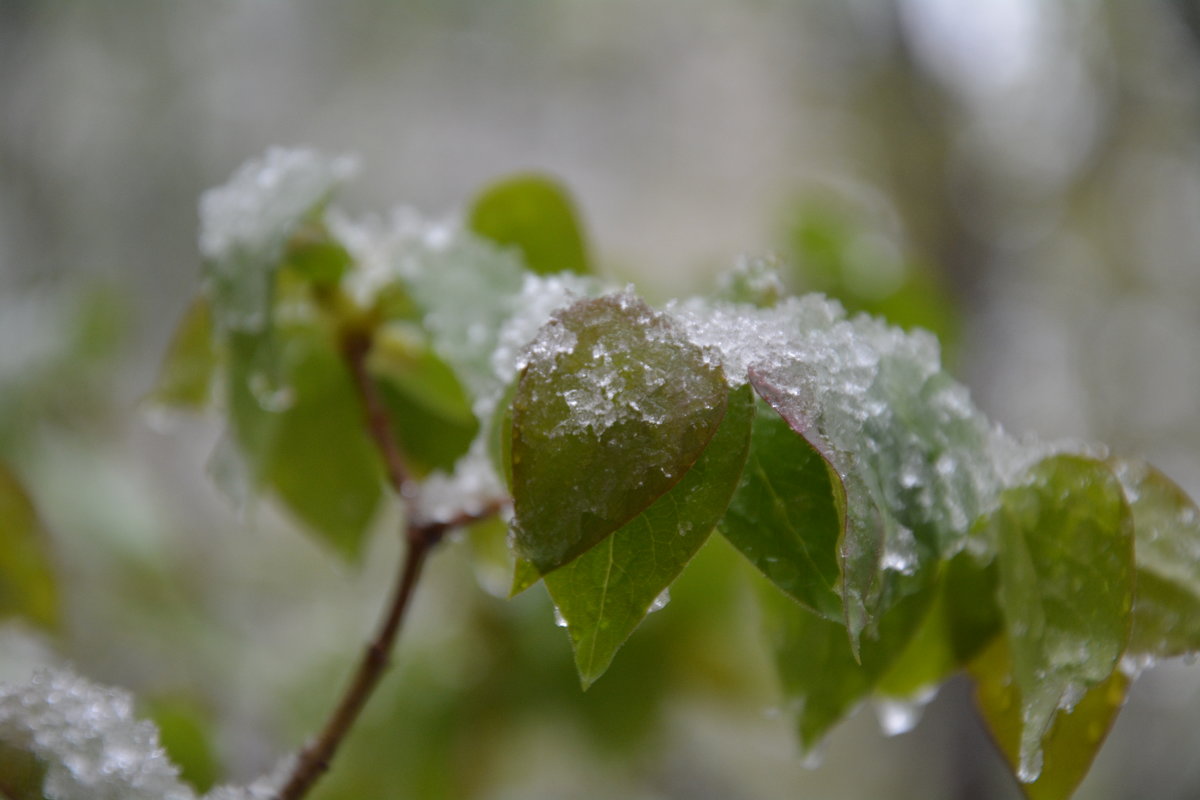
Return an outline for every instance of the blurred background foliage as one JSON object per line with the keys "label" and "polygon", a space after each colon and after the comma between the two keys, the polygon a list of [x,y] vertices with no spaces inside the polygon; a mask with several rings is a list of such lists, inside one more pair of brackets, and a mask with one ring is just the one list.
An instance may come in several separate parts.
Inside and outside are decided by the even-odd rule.
{"label": "blurred background foliage", "polygon": [[[53,633],[33,634],[19,621],[0,622],[0,679],[45,659],[64,658],[94,679],[134,689],[194,784],[253,778],[318,725],[369,629],[396,559],[395,512],[386,513],[359,569],[331,557],[268,505],[237,509],[214,489],[205,468],[221,427],[215,419],[163,419],[140,408],[171,332],[197,288],[196,197],[274,143],[361,154],[366,169],[345,197],[352,212],[406,203],[435,215],[457,210],[487,181],[522,169],[557,175],[574,191],[600,271],[635,282],[652,299],[705,290],[743,253],[773,257],[791,290],[823,290],[858,308],[940,333],[952,366],[987,413],[1014,431],[1106,441],[1118,452],[1143,454],[1200,497],[1200,10],[1196,1],[903,0],[522,2],[253,1],[88,3],[0,1],[0,455],[38,506],[60,592]],[[867,710],[834,732],[819,770],[800,764],[748,597],[753,577],[716,537],[592,690],[580,693],[568,649],[541,589],[510,601],[495,596],[497,576],[472,567],[471,551],[496,545],[483,534],[449,543],[433,560],[393,672],[317,798],[1011,798],[1019,795],[968,709],[967,686],[951,682],[913,735],[885,741]],[[1200,674],[1168,663],[1139,681],[1079,798],[1193,797],[1200,793],[1194,720],[1200,717]]]}

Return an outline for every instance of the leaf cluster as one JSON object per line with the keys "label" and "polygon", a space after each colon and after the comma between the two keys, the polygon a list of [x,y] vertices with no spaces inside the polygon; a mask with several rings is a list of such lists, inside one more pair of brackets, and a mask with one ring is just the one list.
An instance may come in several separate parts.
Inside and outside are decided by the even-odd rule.
{"label": "leaf cluster", "polygon": [[347,346],[366,344],[370,376],[385,399],[398,447],[418,473],[405,513],[445,521],[511,498],[510,560],[515,593],[541,580],[558,608],[584,687],[599,679],[643,617],[665,604],[671,585],[715,532],[763,576],[760,600],[765,633],[803,747],[816,747],[835,724],[869,698],[899,707],[924,701],[947,677],[965,670],[976,682],[979,711],[1029,797],[1067,798],[1082,779],[1138,670],[1158,659],[1200,651],[1200,519],[1195,504],[1163,474],[1143,462],[1078,447],[1015,440],[986,418],[940,364],[937,341],[922,331],[906,332],[817,295],[792,297],[735,274],[717,296],[676,301],[659,310],[597,278],[570,198],[554,181],[521,175],[484,190],[461,220],[430,222],[404,211],[387,218],[350,219],[329,204],[346,164],[305,151],[272,151],[204,198],[205,290],[189,311],[171,347],[154,400],[173,409],[220,404],[228,423],[227,443],[215,461],[224,481],[246,497],[265,490],[338,553],[354,558],[382,504],[383,466],[367,438],[344,357]]}

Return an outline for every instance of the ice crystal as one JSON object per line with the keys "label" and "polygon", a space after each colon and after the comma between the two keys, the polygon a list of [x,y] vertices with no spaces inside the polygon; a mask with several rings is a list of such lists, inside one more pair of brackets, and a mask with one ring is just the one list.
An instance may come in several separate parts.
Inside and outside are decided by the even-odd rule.
{"label": "ice crystal", "polygon": [[505,321],[498,336],[498,345],[492,357],[492,364],[497,380],[505,385],[512,381],[529,360],[525,350],[554,313],[569,306],[578,300],[597,295],[599,287],[595,281],[575,274],[565,273],[551,276],[526,275],[520,294],[514,300],[511,316]]}

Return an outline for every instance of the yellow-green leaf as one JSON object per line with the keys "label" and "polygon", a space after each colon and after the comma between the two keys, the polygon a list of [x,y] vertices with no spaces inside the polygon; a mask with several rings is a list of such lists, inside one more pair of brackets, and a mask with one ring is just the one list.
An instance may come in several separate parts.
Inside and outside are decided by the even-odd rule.
{"label": "yellow-green leaf", "polygon": [[45,628],[52,628],[57,624],[59,606],[56,585],[47,550],[46,535],[32,502],[18,480],[4,465],[0,464],[0,619],[7,617],[19,617]]}
{"label": "yellow-green leaf", "polygon": [[[1070,709],[1059,710],[1042,740],[1042,764],[1037,779],[1020,785],[1029,800],[1065,800],[1070,797],[1086,775],[1118,712],[1123,704],[1130,680],[1118,670],[1087,690]],[[1026,704],[1013,673],[1012,654],[1008,638],[998,637],[971,663],[971,672],[976,682],[976,703],[997,746],[1015,773],[1021,769],[1022,714]]]}
{"label": "yellow-green leaf", "polygon": [[206,406],[210,399],[212,378],[218,359],[212,336],[212,322],[208,300],[199,296],[190,305],[176,330],[161,367],[157,382],[148,399],[154,405],[166,408],[186,410],[197,410]]}
{"label": "yellow-green leaf", "polygon": [[999,605],[1012,651],[1013,678],[1021,697],[1021,730],[1017,776],[1026,783],[1037,779],[1043,765],[1042,746],[1061,708],[1070,708],[1086,691],[1109,680],[1126,647],[1130,631],[1134,575],[1133,520],[1120,483],[1104,463],[1081,456],[1057,456],[1043,460],[1031,470],[1026,482],[1003,492],[999,508],[980,524],[997,549]]}

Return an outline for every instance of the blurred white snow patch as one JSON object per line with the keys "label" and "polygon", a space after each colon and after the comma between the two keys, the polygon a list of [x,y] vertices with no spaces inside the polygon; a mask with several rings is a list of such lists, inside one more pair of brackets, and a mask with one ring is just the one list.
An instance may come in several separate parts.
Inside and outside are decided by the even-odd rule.
{"label": "blurred white snow patch", "polygon": [[216,787],[200,800],[273,800],[284,785],[289,777],[296,763],[296,757],[292,755],[281,759],[272,771],[256,780],[247,786],[228,786]]}
{"label": "blurred white snow patch", "polygon": [[[201,797],[180,780],[178,767],[170,761],[159,740],[159,732],[152,722],[133,717],[134,698],[124,690],[98,685],[65,668],[40,667],[26,682],[0,682],[0,744],[33,756],[46,769],[41,793],[49,800],[270,800],[288,778],[296,760],[293,755],[282,759],[270,773],[246,787],[223,786]],[[0,631],[0,646],[22,639],[7,627]]]}
{"label": "blurred white snow patch", "polygon": [[492,465],[487,450],[487,441],[482,437],[477,437],[466,454],[456,463],[453,473],[435,472],[422,482],[418,493],[412,498],[411,511],[415,520],[421,523],[448,523],[460,518],[480,515],[490,506],[502,502],[508,493]]}
{"label": "blurred white snow patch", "polygon": [[355,266],[344,278],[343,287],[359,305],[368,306],[374,302],[380,290],[414,271],[412,252],[440,253],[445,251],[463,233],[459,218],[429,219],[413,208],[397,207],[385,216],[372,214],[355,220],[336,209],[330,209],[326,221],[332,234],[354,258]]}
{"label": "blurred white snow patch", "polygon": [[355,171],[355,161],[349,157],[326,157],[309,150],[272,148],[263,158],[249,161],[237,170],[225,185],[206,191],[201,197],[199,247],[205,259],[205,291],[213,300],[213,308],[219,328],[259,332],[269,323],[273,288],[273,277],[289,235],[327,202],[336,187]]}
{"label": "blurred white snow patch", "polygon": [[132,695],[122,690],[98,686],[65,669],[39,669],[26,684],[0,684],[0,742],[36,757],[46,768],[43,791],[50,800],[193,800],[196,794],[179,780],[177,768],[168,759],[159,742],[157,729],[152,723],[134,719]]}
{"label": "blurred white snow patch", "polygon": [[258,252],[274,248],[306,214],[326,200],[333,189],[358,172],[357,160],[350,156],[327,157],[312,150],[273,147],[260,159],[250,160],[238,168],[227,183],[203,193],[200,200],[200,250],[206,258],[221,261],[243,249]]}

